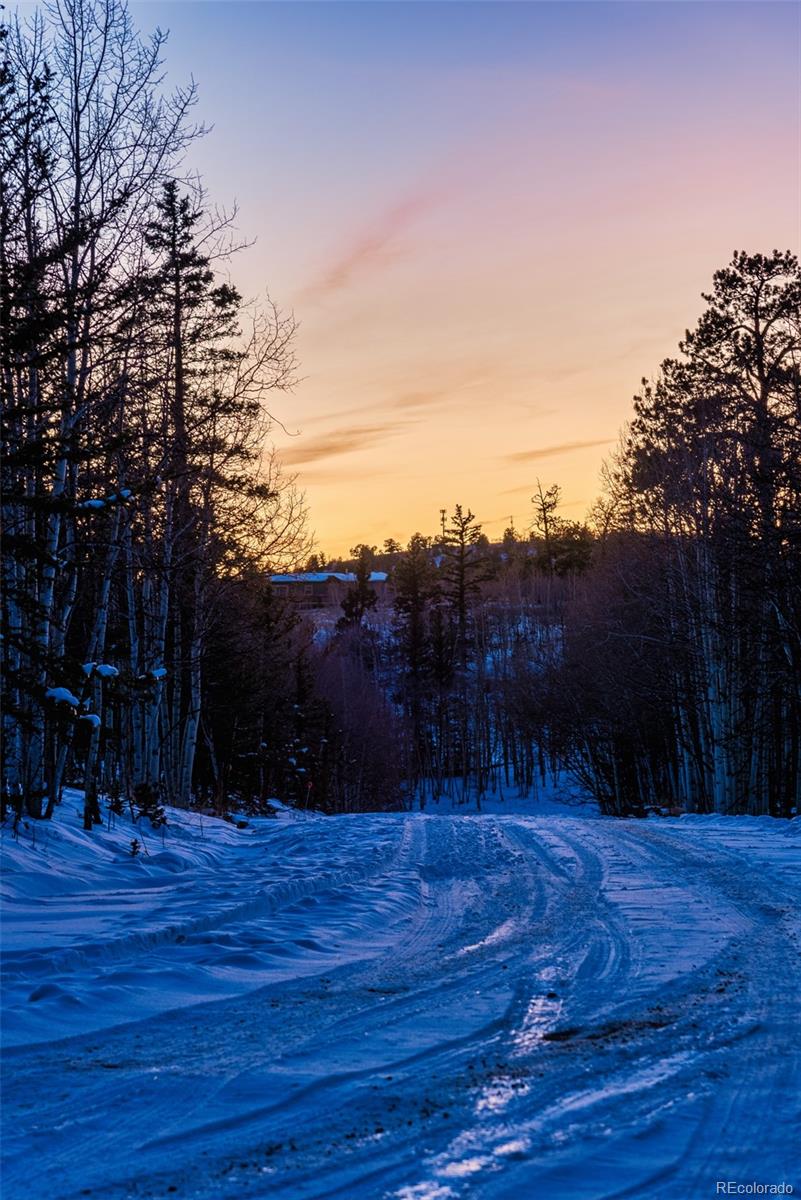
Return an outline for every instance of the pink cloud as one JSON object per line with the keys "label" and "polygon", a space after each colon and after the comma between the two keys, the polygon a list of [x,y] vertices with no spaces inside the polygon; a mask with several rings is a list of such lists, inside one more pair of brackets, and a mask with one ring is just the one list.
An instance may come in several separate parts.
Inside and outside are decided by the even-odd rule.
{"label": "pink cloud", "polygon": [[445,193],[442,187],[427,189],[422,189],[396,204],[380,215],[366,231],[345,247],[333,263],[312,283],[301,292],[300,301],[315,303],[349,286],[355,278],[386,260],[387,252],[393,241],[419,218],[440,203]]}

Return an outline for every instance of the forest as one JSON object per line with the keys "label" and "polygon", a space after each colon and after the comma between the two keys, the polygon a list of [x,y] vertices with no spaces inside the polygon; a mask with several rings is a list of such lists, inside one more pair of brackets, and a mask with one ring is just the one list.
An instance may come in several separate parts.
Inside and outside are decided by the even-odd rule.
{"label": "forest", "polygon": [[[240,246],[232,214],[222,213],[192,173],[194,88],[164,90],[161,34],[143,41],[120,0],[57,0],[29,21],[5,21],[0,80],[0,309],[3,405],[3,815],[12,821],[50,819],[67,785],[83,790],[85,830],[104,821],[100,802],[162,822],[165,805],[224,813],[265,811],[270,798],[328,813],[401,809],[499,793],[530,792],[561,771],[575,778],[611,816],[688,812],[792,816],[801,801],[801,270],[791,251],[740,250],[714,274],[700,319],[634,398],[630,421],[605,469],[601,494],[585,522],[564,518],[558,481],[531,479],[530,523],[491,543],[463,496],[405,545],[355,546],[350,560],[330,560],[314,545],[300,479],[283,470],[270,438],[303,366],[296,361],[295,318],[267,296],[253,303],[233,286]],[[322,628],[275,591],[271,575],[291,571],[351,571],[355,577],[335,621]],[[388,572],[388,600],[379,605],[369,576],[376,568]]]}

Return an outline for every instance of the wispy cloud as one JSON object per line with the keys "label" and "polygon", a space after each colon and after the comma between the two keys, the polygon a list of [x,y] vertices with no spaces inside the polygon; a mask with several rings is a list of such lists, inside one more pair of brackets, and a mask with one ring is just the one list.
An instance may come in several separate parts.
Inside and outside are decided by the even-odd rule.
{"label": "wispy cloud", "polygon": [[421,389],[396,396],[390,403],[391,408],[403,411],[414,411],[430,407],[450,398],[457,389],[438,388],[434,389]]}
{"label": "wispy cloud", "polygon": [[[452,403],[464,403],[463,393],[480,386],[490,377],[486,369],[484,373],[478,374],[474,371],[457,376],[450,381],[441,385],[423,388],[400,390],[395,394],[366,403],[341,409],[321,412],[309,417],[306,423],[318,425],[335,421],[339,422],[347,418],[370,415],[374,417],[387,415],[387,423],[395,423],[402,414],[409,423],[422,419],[428,411],[442,408]],[[377,394],[387,390],[386,384],[382,382],[375,385]],[[399,414],[398,419],[390,414]]]}
{"label": "wispy cloud", "polygon": [[533,490],[533,486],[531,482],[526,484],[512,488],[500,490],[497,495],[515,495],[525,493],[531,494]]}
{"label": "wispy cloud", "polygon": [[347,245],[321,275],[301,292],[300,301],[308,303],[314,303],[333,295],[350,285],[355,278],[386,259],[387,253],[393,241],[419,218],[441,201],[445,194],[444,187],[433,187],[428,189],[421,189],[394,205],[378,216],[366,230]]}
{"label": "wispy cloud", "polygon": [[504,456],[506,462],[532,462],[583,449],[612,445],[613,437],[593,440],[577,441],[542,447],[524,451],[515,452]]}
{"label": "wispy cloud", "polygon": [[404,423],[396,421],[388,421],[354,426],[318,435],[307,440],[301,440],[280,452],[280,457],[283,463],[288,466],[305,465],[337,456],[369,448],[386,438],[398,432],[405,427]]}
{"label": "wispy cloud", "polygon": [[435,387],[421,388],[405,391],[394,397],[389,406],[397,410],[412,411],[446,405],[451,402],[464,403],[464,393],[480,389],[483,385],[491,383],[496,372],[494,366],[485,364],[478,369],[472,369],[466,372],[454,373],[450,379]]}
{"label": "wispy cloud", "polygon": [[310,423],[319,424],[367,414],[399,412],[413,412],[437,405],[450,396],[450,392],[444,389],[430,389],[402,394],[380,402],[372,402],[342,409],[319,413],[309,419]]}

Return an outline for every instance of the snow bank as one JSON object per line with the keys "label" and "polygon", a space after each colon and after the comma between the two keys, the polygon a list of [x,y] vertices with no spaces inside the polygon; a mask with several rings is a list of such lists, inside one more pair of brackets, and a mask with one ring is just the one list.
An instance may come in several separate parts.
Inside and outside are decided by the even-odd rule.
{"label": "snow bank", "polygon": [[155,1012],[250,990],[276,975],[276,966],[308,952],[292,942],[309,928],[307,918],[291,920],[280,938],[266,935],[256,947],[247,922],[264,921],[282,905],[311,895],[322,905],[332,888],[363,877],[385,854],[389,837],[379,829],[365,847],[344,818],[338,843],[328,818],[294,811],[276,801],[276,816],[250,819],[244,829],[226,821],[167,807],[167,825],[154,832],[147,820],[107,814],[107,823],[90,833],[82,829],[82,794],[69,789],[51,822],[23,821],[16,838],[9,825],[2,828],[0,846],[4,1007],[3,1040],[6,1046],[108,1027]]}

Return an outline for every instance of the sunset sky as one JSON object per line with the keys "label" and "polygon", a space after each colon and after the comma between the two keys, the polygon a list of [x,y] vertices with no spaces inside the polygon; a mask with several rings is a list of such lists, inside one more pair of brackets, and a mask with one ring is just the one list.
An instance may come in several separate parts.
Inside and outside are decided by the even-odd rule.
{"label": "sunset sky", "polygon": [[737,249],[799,248],[800,6],[790,3],[326,3],[152,2],[133,5],[141,29],[169,28],[169,80],[197,79],[200,118],[215,127],[190,155],[216,204],[239,206],[238,229],[256,242],[232,266],[233,279],[248,296],[269,294],[298,318],[302,383],[273,406],[292,437],[275,430],[282,457],[305,489],[320,548],[334,556],[356,543],[436,530],[440,507],[471,506],[495,538],[513,514],[518,529],[528,526],[534,480],[562,484],[566,516],[580,519],[598,491],[599,469],[629,414],[632,395],[698,316],[713,272]]}

